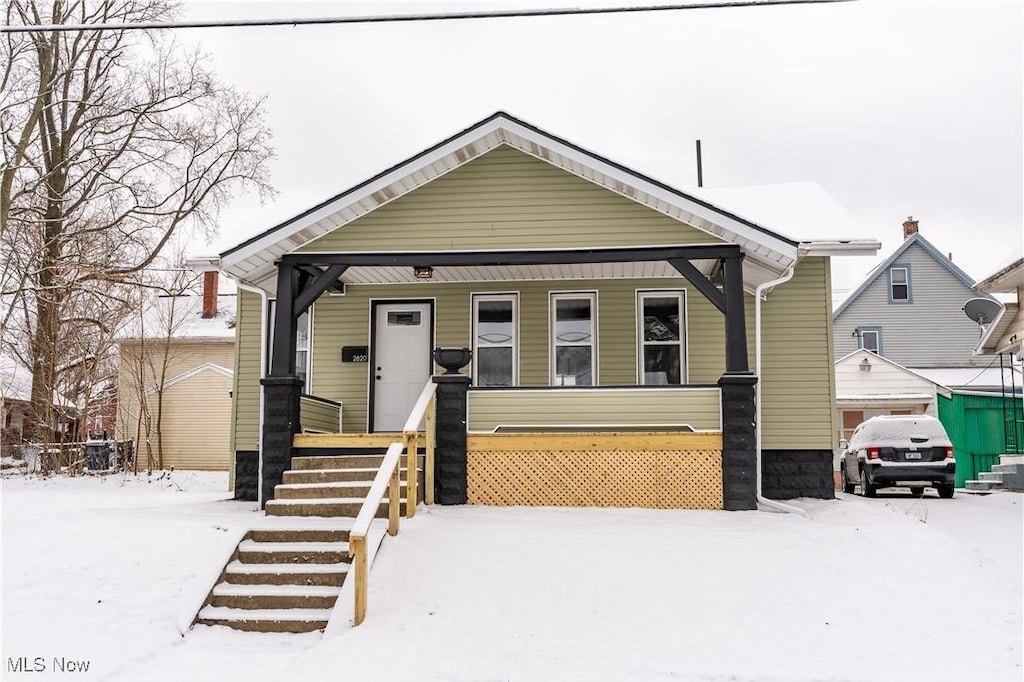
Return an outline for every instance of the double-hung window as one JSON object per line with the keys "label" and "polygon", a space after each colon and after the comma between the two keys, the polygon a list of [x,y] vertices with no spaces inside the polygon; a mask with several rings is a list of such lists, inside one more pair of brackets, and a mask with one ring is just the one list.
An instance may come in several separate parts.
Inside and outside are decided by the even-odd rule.
{"label": "double-hung window", "polygon": [[641,385],[679,385],[686,382],[685,300],[683,291],[665,291],[661,292],[641,292],[637,294],[639,377]]}
{"label": "double-hung window", "polygon": [[[303,381],[303,392],[308,394],[312,392],[311,379],[311,365],[312,311],[312,306],[299,316],[296,323],[296,339],[295,372]],[[268,328],[267,332],[269,339],[267,360],[268,366],[271,361],[275,340],[275,323],[276,301],[271,300],[269,305]]]}
{"label": "double-hung window", "polygon": [[890,302],[911,302],[910,275],[909,267],[903,266],[895,266],[890,268],[889,273],[890,295]]}
{"label": "double-hung window", "polygon": [[580,293],[552,293],[550,301],[551,371],[550,380],[552,385],[567,385],[586,386],[595,385],[597,380],[597,294],[593,292]]}
{"label": "double-hung window", "polygon": [[518,296],[514,294],[499,294],[495,295],[473,295],[473,375],[476,386],[514,386],[518,384]]}

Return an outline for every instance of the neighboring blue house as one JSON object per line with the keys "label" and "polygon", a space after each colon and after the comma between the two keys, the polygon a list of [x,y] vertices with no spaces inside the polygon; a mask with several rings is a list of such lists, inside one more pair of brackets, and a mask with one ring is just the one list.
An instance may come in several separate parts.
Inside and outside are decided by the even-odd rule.
{"label": "neighboring blue house", "polygon": [[[834,359],[838,360],[859,349],[867,349],[907,368],[943,370],[983,368],[991,364],[993,358],[974,354],[979,342],[979,326],[964,314],[963,307],[968,300],[981,295],[974,290],[975,281],[918,233],[918,221],[909,218],[903,225],[905,240],[896,251],[871,272],[864,281],[833,313],[834,343]],[[952,371],[940,371],[941,377],[929,377],[946,386],[959,384]]]}

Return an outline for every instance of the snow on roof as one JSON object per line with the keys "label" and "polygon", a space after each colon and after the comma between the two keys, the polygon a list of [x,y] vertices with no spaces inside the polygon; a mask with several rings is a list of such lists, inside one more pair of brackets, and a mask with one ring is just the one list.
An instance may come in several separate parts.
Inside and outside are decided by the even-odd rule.
{"label": "snow on roof", "polygon": [[[121,339],[165,337],[170,331],[170,337],[178,339],[197,339],[201,338],[234,339],[235,332],[237,296],[233,281],[230,289],[232,293],[222,293],[218,294],[217,313],[214,317],[206,319],[202,318],[202,294],[192,293],[179,296],[161,295],[148,305],[126,325]],[[219,279],[223,285],[227,278],[223,277]]]}
{"label": "snow on roof", "polygon": [[934,382],[953,389],[962,388],[976,389],[987,388],[1001,388],[1004,383],[1007,388],[1014,384],[1019,389],[1024,383],[1024,376],[1019,368],[1015,368],[1012,372],[1009,367],[1002,369],[1002,378],[1000,367],[967,367],[965,368],[910,368],[916,373]]}
{"label": "snow on roof", "polygon": [[6,355],[0,355],[0,394],[4,399],[27,401],[31,401],[32,376],[29,369],[13,358]]}
{"label": "snow on roof", "polygon": [[792,182],[749,186],[684,188],[686,193],[696,196],[752,222],[802,241],[852,239],[864,235],[864,227],[855,219],[817,182]]}

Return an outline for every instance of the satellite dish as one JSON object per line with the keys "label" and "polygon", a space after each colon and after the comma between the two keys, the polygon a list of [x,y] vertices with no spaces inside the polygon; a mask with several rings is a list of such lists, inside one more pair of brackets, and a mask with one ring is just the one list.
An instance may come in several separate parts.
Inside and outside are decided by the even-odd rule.
{"label": "satellite dish", "polygon": [[981,325],[989,324],[994,321],[997,316],[1003,307],[996,301],[986,298],[973,298],[966,303],[963,309],[966,315],[972,320]]}

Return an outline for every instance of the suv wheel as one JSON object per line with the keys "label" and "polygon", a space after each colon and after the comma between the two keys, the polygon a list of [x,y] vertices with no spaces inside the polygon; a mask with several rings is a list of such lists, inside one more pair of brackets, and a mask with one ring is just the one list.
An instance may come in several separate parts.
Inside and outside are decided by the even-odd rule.
{"label": "suv wheel", "polygon": [[866,497],[872,498],[876,496],[877,490],[877,486],[869,484],[867,477],[866,470],[861,468],[860,477],[860,482],[862,490],[862,494]]}
{"label": "suv wheel", "polygon": [[953,498],[954,494],[954,484],[941,484],[937,486],[938,494],[940,498],[947,499]]}
{"label": "suv wheel", "polygon": [[843,486],[843,492],[847,494],[853,494],[855,491],[855,483],[849,480],[847,475],[845,463],[841,467],[841,478]]}

